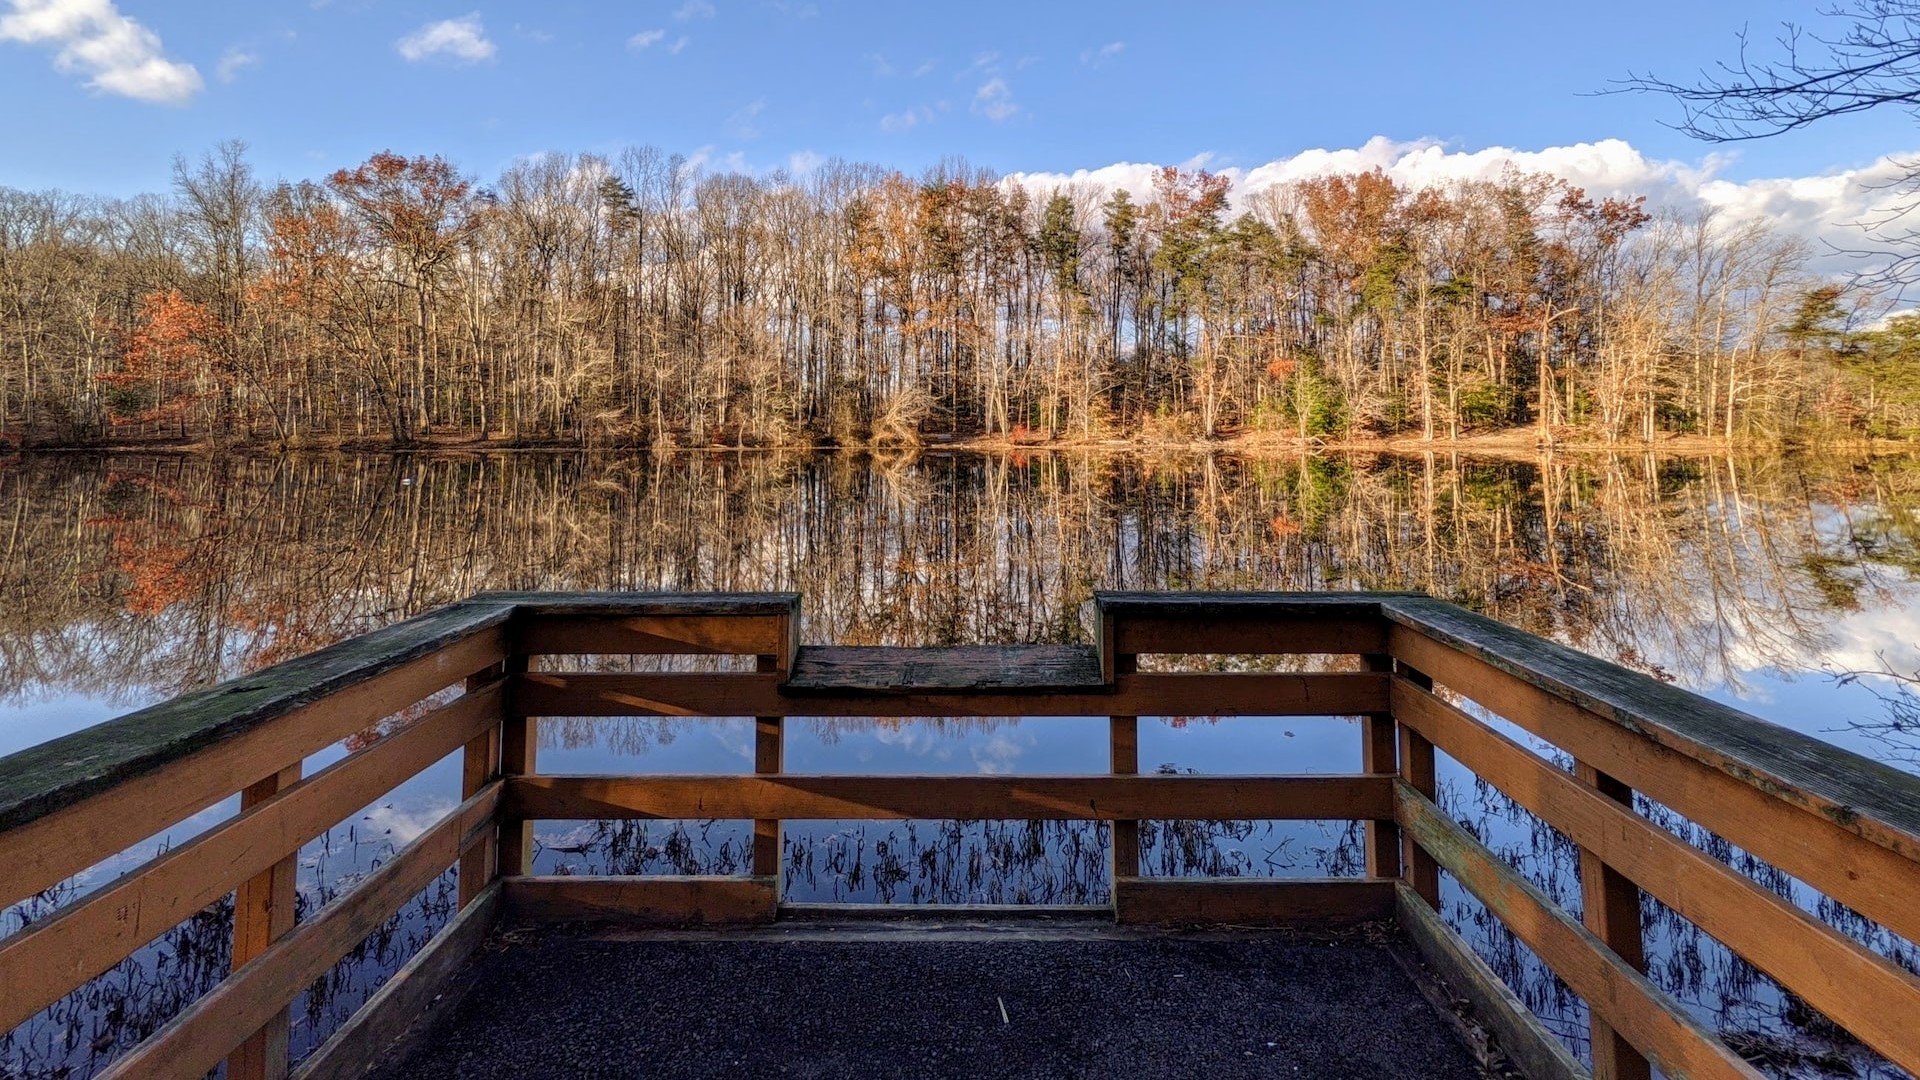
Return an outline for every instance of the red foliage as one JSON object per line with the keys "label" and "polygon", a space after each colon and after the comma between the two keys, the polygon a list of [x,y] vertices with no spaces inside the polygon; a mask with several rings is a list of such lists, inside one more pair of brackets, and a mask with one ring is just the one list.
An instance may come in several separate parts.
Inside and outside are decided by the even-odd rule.
{"label": "red foliage", "polygon": [[418,273],[448,258],[458,240],[478,225],[474,187],[440,156],[408,158],[390,151],[381,151],[356,169],[335,171],[326,184],[348,204],[366,227],[382,242],[404,253]]}
{"label": "red foliage", "polygon": [[122,387],[151,386],[156,394],[153,406],[137,414],[115,418],[116,422],[149,422],[176,417],[195,402],[212,392],[212,385],[223,373],[227,329],[205,306],[184,297],[176,288],[147,294],[138,308],[136,328],[129,337],[120,370],[96,376],[100,382]]}
{"label": "red foliage", "polygon": [[1230,182],[1227,177],[1212,174],[1203,169],[1186,172],[1172,165],[1162,167],[1155,179],[1155,195],[1171,217],[1179,219],[1194,213],[1218,213],[1225,210]]}

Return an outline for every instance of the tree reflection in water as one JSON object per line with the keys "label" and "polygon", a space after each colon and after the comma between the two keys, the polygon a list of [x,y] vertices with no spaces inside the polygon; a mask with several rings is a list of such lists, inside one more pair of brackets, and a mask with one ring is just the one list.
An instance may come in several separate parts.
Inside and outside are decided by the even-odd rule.
{"label": "tree reflection in water", "polygon": [[[47,705],[82,696],[127,708],[227,678],[484,589],[790,589],[804,593],[805,640],[894,645],[1084,641],[1079,609],[1093,589],[1420,589],[1684,686],[1740,688],[1760,674],[1848,667],[1856,627],[1905,628],[1920,556],[1920,469],[1906,459],[1569,457],[1499,461],[1455,457],[975,455],[781,457],[711,453],[668,456],[24,457],[0,474],[0,746],[30,745]],[[801,900],[1099,903],[1108,895],[1106,827],[1067,823],[817,822],[789,826],[784,859],[789,892]],[[218,904],[0,1043],[0,1074],[82,1076],[171,1015],[224,969],[227,908]],[[1661,906],[1647,905],[1653,975],[1775,1073],[1804,1073],[1838,1061],[1865,1074],[1882,1067],[1822,1030],[1819,1018]],[[1356,874],[1359,832],[1345,823],[1158,822],[1142,826],[1143,866],[1149,874]],[[540,831],[542,869],[588,872],[738,872],[746,866],[746,825],[727,822],[550,823]],[[714,734],[726,721],[549,721],[544,749],[651,771],[739,771],[743,759]],[[296,1006],[296,1044],[308,1049],[446,919],[450,885],[442,880]],[[1578,910],[1574,852],[1567,841],[1459,770],[1443,774],[1448,808],[1544,889]],[[425,801],[450,807],[458,770],[439,767],[304,853],[302,906],[320,903],[405,837],[385,824]],[[1535,1009],[1576,1046],[1585,1038],[1579,1003],[1450,882],[1446,913]],[[1910,968],[1914,948],[1642,800],[1643,813]],[[1834,738],[1914,768],[1904,715],[1890,705]],[[904,729],[880,739],[872,722],[800,722],[824,752],[900,754]],[[1045,721],[946,721],[913,737],[939,749],[1025,737]],[[51,895],[7,912],[0,933],[52,909]],[[1048,743],[1031,744],[1017,767],[1048,772]],[[178,843],[219,813],[160,841]],[[971,772],[964,756],[940,767]]]}

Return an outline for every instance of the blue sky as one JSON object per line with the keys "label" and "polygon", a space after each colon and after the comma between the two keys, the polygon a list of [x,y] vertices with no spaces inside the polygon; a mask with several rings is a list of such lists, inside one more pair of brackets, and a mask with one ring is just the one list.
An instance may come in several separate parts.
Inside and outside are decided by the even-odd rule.
{"label": "blue sky", "polygon": [[[1817,0],[1618,0],[1606,9],[1534,2],[1091,4],[977,2],[934,6],[804,0],[658,0],[621,4],[320,0],[296,4],[164,0],[0,0],[0,185],[123,194],[166,187],[171,157],[239,137],[267,177],[316,177],[382,149],[443,154],[484,181],[519,156],[544,150],[611,152],[638,143],[759,170],[836,155],[918,171],[950,154],[996,170],[1067,172],[1119,162],[1190,162],[1245,169],[1316,148],[1356,148],[1377,135],[1399,143],[1437,139],[1451,151],[1524,150],[1619,138],[1650,159],[1698,163],[1713,151],[1661,126],[1676,115],[1668,101],[1640,96],[1589,96],[1632,70],[1680,76],[1732,53],[1742,24],[1768,38],[1782,19],[1816,19]],[[1920,147],[1914,118],[1889,110],[1742,147],[1713,168],[1722,179],[1815,175]]]}

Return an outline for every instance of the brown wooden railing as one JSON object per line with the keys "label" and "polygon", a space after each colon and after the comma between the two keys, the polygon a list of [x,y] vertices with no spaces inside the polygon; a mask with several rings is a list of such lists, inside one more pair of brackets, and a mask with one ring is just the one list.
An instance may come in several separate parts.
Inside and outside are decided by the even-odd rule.
{"label": "brown wooden railing", "polygon": [[[1752,1068],[1643,975],[1640,893],[1652,894],[1896,1064],[1920,1070],[1920,979],[1635,812],[1637,791],[1909,940],[1920,940],[1920,780],[1435,600],[1403,594],[1096,594],[1095,645],[892,649],[797,645],[798,597],[790,594],[489,594],[0,760],[0,905],[30,897],[239,792],[240,812],[0,942],[0,1030],[11,1029],[225,895],[235,896],[232,974],[107,1070],[113,1076],[198,1076],[225,1059],[232,1078],[286,1076],[288,1008],[297,995],[449,868],[458,866],[460,913],[297,1071],[304,1076],[352,1075],[421,1013],[498,918],[740,923],[779,917],[780,823],[808,819],[1051,819],[1113,822],[1113,915],[1122,922],[1268,924],[1395,918],[1532,1076],[1584,1072],[1436,913],[1442,871],[1481,901],[1590,1006],[1596,1075],[1754,1076]],[[1111,770],[1099,776],[811,776],[784,772],[783,725],[792,717],[1110,716]],[[1309,880],[1189,879],[1141,876],[1137,822],[1164,819],[1365,821],[1366,877]],[[1351,775],[1166,776],[1138,774],[1139,716],[1360,716],[1363,772]],[[538,717],[756,716],[755,773],[733,777],[541,775],[536,757]],[[532,822],[637,818],[754,820],[753,873],[742,877],[533,876]],[[293,870],[301,846],[451,752],[463,751],[463,803],[341,896],[294,925]],[[1436,752],[1444,752],[1580,845],[1581,915],[1570,915],[1497,857],[1435,803]],[[1359,670],[1306,673],[1153,671],[1153,654],[1335,654]],[[614,673],[545,658],[714,653],[753,658],[751,671]],[[300,773],[307,756],[423,702],[435,706],[310,777]],[[1574,760],[1569,772],[1475,717],[1475,705],[1557,746]]]}

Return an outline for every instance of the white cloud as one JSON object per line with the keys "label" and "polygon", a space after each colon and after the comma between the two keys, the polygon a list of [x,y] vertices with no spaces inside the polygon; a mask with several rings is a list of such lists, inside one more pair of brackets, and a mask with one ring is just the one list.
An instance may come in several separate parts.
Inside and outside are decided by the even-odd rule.
{"label": "white cloud", "polygon": [[937,69],[937,61],[929,59],[919,64],[912,72],[912,78],[921,78],[930,74]]}
{"label": "white cloud", "polygon": [[216,76],[222,83],[233,83],[243,69],[259,64],[258,54],[237,47],[226,49],[215,67]]}
{"label": "white cloud", "polygon": [[461,18],[444,20],[425,25],[396,42],[396,48],[405,59],[416,62],[444,55],[460,63],[472,63],[490,59],[497,53],[497,47],[486,35],[480,14],[475,12]]}
{"label": "white cloud", "polygon": [[[1729,224],[1764,218],[1778,231],[1812,241],[1816,271],[1840,274],[1861,268],[1858,260],[1829,248],[1852,249],[1862,245],[1859,229],[1851,225],[1899,203],[1899,195],[1884,186],[1903,173],[1908,154],[1890,155],[1865,166],[1813,176],[1731,180],[1718,177],[1730,159],[1715,154],[1694,162],[1650,158],[1623,140],[1613,139],[1528,150],[1499,147],[1461,151],[1435,139],[1398,141],[1378,136],[1357,147],[1309,150],[1250,168],[1228,167],[1217,170],[1230,180],[1233,204],[1244,207],[1261,190],[1300,179],[1379,168],[1405,186],[1418,187],[1457,181],[1496,179],[1507,166],[1559,176],[1596,197],[1646,195],[1649,207],[1682,210],[1716,209]],[[1067,173],[1015,173],[1006,178],[1038,192],[1075,184],[1103,192],[1124,187],[1139,200],[1150,199],[1159,164],[1125,162]],[[1185,165],[1197,168],[1209,159],[1203,154]]]}
{"label": "white cloud", "polygon": [[1119,56],[1124,50],[1126,46],[1123,41],[1114,41],[1105,44],[1095,49],[1089,49],[1082,52],[1080,58],[1082,63],[1089,66],[1099,66],[1110,60]]}
{"label": "white cloud", "polygon": [[679,9],[675,11],[673,17],[680,21],[689,21],[696,18],[711,18],[715,16],[716,10],[713,4],[707,0],[686,0]]}
{"label": "white cloud", "polygon": [[933,109],[922,106],[882,116],[880,126],[883,131],[890,133],[900,133],[908,131],[922,124],[931,122],[934,117]]}
{"label": "white cloud", "polygon": [[678,38],[668,47],[668,51],[673,55],[677,55],[683,51],[690,43],[691,39],[689,36],[683,35]]}
{"label": "white cloud", "polygon": [[636,50],[643,50],[663,40],[666,34],[665,29],[653,29],[637,33],[628,38],[627,43],[628,48]]}
{"label": "white cloud", "polygon": [[385,835],[396,848],[409,843],[437,824],[454,808],[451,801],[443,798],[428,798],[417,805],[409,807],[397,807],[391,802],[368,807],[363,814],[357,831],[361,834]]}
{"label": "white cloud", "polygon": [[882,54],[872,53],[864,57],[870,66],[873,76],[877,78],[883,78],[890,77],[896,74],[896,69]]}
{"label": "white cloud", "polygon": [[157,33],[119,12],[112,0],[7,0],[12,12],[0,18],[0,40],[57,46],[54,65],[62,73],[86,73],[89,87],[139,100],[167,104],[185,104],[204,87],[203,81],[195,66],[166,59]]}
{"label": "white cloud", "polygon": [[994,733],[983,744],[973,740],[970,747],[977,773],[985,775],[1011,775],[1026,751],[1034,742],[1032,736],[1017,740],[1004,731]]}
{"label": "white cloud", "polygon": [[974,96],[972,106],[973,111],[982,115],[995,122],[1003,122],[1020,111],[1020,107],[1014,99],[1012,90],[1004,78],[994,77],[979,87]]}
{"label": "white cloud", "polygon": [[792,176],[797,178],[809,175],[825,163],[826,158],[810,150],[801,150],[790,155],[787,164],[787,172]]}
{"label": "white cloud", "polygon": [[756,139],[760,133],[756,123],[758,116],[766,109],[766,100],[760,99],[738,109],[727,118],[725,125],[730,134],[742,139]]}

